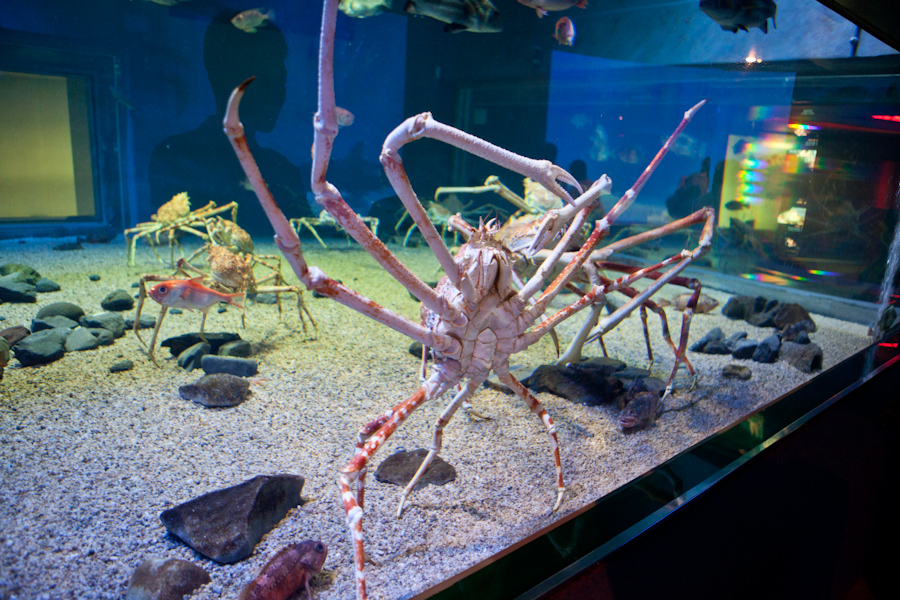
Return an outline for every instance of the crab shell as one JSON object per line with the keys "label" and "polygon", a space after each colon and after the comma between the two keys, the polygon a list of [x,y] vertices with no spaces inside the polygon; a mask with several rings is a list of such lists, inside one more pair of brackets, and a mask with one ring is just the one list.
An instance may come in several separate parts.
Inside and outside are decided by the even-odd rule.
{"label": "crab shell", "polygon": [[563,201],[539,183],[527,177],[524,179],[525,201],[529,206],[544,212],[553,209],[561,208],[563,205]]}
{"label": "crab shell", "polygon": [[161,206],[158,210],[156,214],[151,217],[154,221],[162,223],[171,223],[185,217],[190,214],[190,207],[189,196],[185,191],[175,195],[172,199]]}
{"label": "crab shell", "polygon": [[243,258],[234,254],[225,247],[212,245],[208,249],[208,260],[213,278],[220,285],[233,290],[242,290],[253,280],[251,263]]}
{"label": "crab shell", "polygon": [[252,253],[254,249],[254,243],[249,233],[232,221],[224,219],[218,219],[212,226],[212,235],[213,239],[216,243],[227,247],[231,252]]}

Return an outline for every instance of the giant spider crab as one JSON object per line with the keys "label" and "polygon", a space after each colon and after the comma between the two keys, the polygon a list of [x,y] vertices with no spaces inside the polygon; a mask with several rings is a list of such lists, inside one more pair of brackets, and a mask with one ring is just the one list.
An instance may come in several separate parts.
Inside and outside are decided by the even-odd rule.
{"label": "giant spider crab", "polygon": [[[604,176],[574,201],[558,181],[580,188],[573,176],[549,161],[528,159],[435,120],[426,112],[407,119],[386,137],[380,159],[390,182],[447,275],[432,289],[394,256],[343,199],[338,189],[326,180],[327,167],[337,130],[334,93],[334,35],[338,0],[325,0],[320,39],[318,109],[315,115],[312,187],[318,202],[393,277],[423,303],[423,323],[417,323],[379,305],[330,278],[318,267],[306,265],[297,234],[271,195],[249,149],[238,114],[239,103],[250,79],[235,89],[229,101],[223,127],[276,234],[275,240],[302,284],[404,334],[434,351],[432,373],[413,394],[360,428],[354,455],[338,477],[341,499],[354,546],[357,598],[366,599],[362,526],[365,476],[369,459],[418,406],[461,386],[435,423],[431,450],[401,496],[399,514],[408,496],[441,447],[443,429],[460,405],[472,396],[492,371],[525,402],[547,428],[556,472],[557,494],[554,511],[561,505],[565,491],[555,425],[539,400],[509,373],[509,356],[532,345],[561,321],[603,299],[606,285],[595,285],[579,299],[532,328],[558,294],[582,268],[617,216],[627,209],[670,146],[705,100],[687,111],[681,123],[637,181],[595,227],[581,248],[572,256],[560,275],[545,287],[545,279],[563,256],[564,250],[583,225],[596,200],[611,182]],[[568,204],[546,213],[527,253],[534,254],[566,227],[566,233],[530,279],[517,289],[509,250],[496,239],[497,227],[491,222],[470,228],[469,238],[456,255],[452,255],[410,185],[398,151],[402,145],[426,137],[443,141],[539,182]],[[698,247],[621,278],[621,286],[653,273],[656,280],[629,303],[631,311],[710,247],[714,214],[710,209],[698,217],[705,222]],[[684,357],[687,336],[683,330],[676,358],[676,368]],[[676,230],[664,225],[660,235]]]}

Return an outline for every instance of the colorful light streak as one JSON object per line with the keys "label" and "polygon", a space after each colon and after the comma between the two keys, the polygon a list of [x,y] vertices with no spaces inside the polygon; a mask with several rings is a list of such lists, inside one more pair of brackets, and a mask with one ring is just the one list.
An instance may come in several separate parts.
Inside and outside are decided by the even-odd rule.
{"label": "colorful light streak", "polygon": [[811,130],[818,130],[821,128],[815,125],[799,124],[792,123],[788,124],[788,128],[796,130],[810,131]]}
{"label": "colorful light streak", "polygon": [[900,122],[900,115],[872,115],[872,118],[878,120],[891,121],[896,122]]}

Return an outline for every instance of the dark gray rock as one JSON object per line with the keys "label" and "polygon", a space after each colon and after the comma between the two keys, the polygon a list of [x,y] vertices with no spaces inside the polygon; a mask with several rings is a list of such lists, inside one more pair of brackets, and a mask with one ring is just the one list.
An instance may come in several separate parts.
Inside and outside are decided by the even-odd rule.
{"label": "dark gray rock", "polygon": [[133,361],[127,359],[115,363],[109,367],[109,372],[122,372],[127,371],[133,369],[134,365]]}
{"label": "dark gray rock", "polygon": [[79,322],[83,327],[90,328],[103,328],[112,332],[115,338],[124,337],[125,329],[125,321],[121,314],[114,312],[107,312],[91,315],[87,315],[81,318]]}
{"label": "dark gray rock", "polygon": [[[200,337],[198,333],[189,333],[166,339],[160,345],[160,346],[169,348],[173,356],[178,356],[187,348],[203,341]],[[207,341],[210,345],[213,353],[216,353],[223,344],[241,339],[239,335],[235,333],[219,332],[218,333],[206,332],[204,335]]]}
{"label": "dark gray rock", "polygon": [[[619,369],[618,365],[597,359],[590,359],[562,366],[556,365],[542,365],[535,369],[525,385],[535,392],[549,392],[574,402],[592,406],[614,400],[621,392],[624,384],[612,374]],[[616,362],[624,368],[624,363]]]}
{"label": "dark gray rock", "polygon": [[782,341],[795,341],[802,334],[807,334],[807,340],[808,338],[808,333],[816,331],[817,327],[812,320],[801,320],[783,328],[781,333]]}
{"label": "dark gray rock", "polygon": [[[381,462],[375,473],[375,478],[381,482],[405,486],[410,482],[427,455],[429,450],[423,449],[418,449],[410,452],[403,450],[394,453]],[[456,479],[456,473],[455,468],[437,455],[413,489],[419,489],[429,484],[438,485],[444,485]]]}
{"label": "dark gray rock", "polygon": [[90,274],[89,276],[89,280],[93,282],[100,281],[101,279],[101,277],[99,275],[95,274]]}
{"label": "dark gray rock", "polygon": [[753,354],[752,360],[763,363],[774,363],[778,358],[781,342],[777,335],[773,335],[766,338],[760,342]]}
{"label": "dark gray rock", "polygon": [[246,358],[252,355],[252,348],[250,343],[244,340],[237,340],[232,342],[228,342],[222,345],[218,350],[217,354],[221,356],[226,356]]}
{"label": "dark gray rock", "polygon": [[40,273],[36,270],[29,266],[16,263],[6,263],[0,266],[0,276],[4,276],[16,273],[21,274],[21,280],[33,286],[34,286],[41,277]]}
{"label": "dark gray rock", "polygon": [[117,289],[107,295],[101,302],[101,306],[104,310],[111,311],[122,311],[131,310],[134,306],[134,300],[128,292],[121,289]]}
{"label": "dark gray rock", "polygon": [[17,303],[35,303],[37,298],[35,286],[25,282],[0,281],[0,302]]}
{"label": "dark gray rock", "polygon": [[149,559],[142,561],[133,574],[125,593],[125,600],[181,600],[203,585],[211,581],[209,574],[202,568],[187,561],[172,558],[167,560],[161,559]]}
{"label": "dark gray rock", "polygon": [[733,363],[729,363],[722,368],[722,376],[729,379],[749,380],[752,376],[752,372],[750,368],[743,365]]}
{"label": "dark gray rock", "polygon": [[269,305],[277,303],[277,295],[274,293],[259,293],[256,297],[255,302],[258,304],[269,304]]}
{"label": "dark gray rock", "polygon": [[78,323],[66,317],[59,315],[53,316],[41,319],[37,318],[33,319],[31,324],[31,328],[33,332],[60,327],[63,328],[73,329],[78,327]]}
{"label": "dark gray rock", "polygon": [[36,318],[41,319],[52,316],[61,315],[78,322],[85,313],[81,307],[75,304],[68,302],[55,302],[45,306],[38,311]]}
{"label": "dark gray rock", "polygon": [[37,281],[35,285],[37,292],[42,293],[49,293],[56,292],[61,290],[61,286],[57,283],[45,277],[43,277]]}
{"label": "dark gray rock", "polygon": [[724,355],[731,354],[731,349],[726,345],[724,340],[712,340],[704,346],[703,353],[714,355]]}
{"label": "dark gray rock", "polygon": [[732,356],[736,359],[751,359],[753,356],[759,344],[758,340],[752,339],[744,339],[737,343],[732,351]]}
{"label": "dark gray rock", "polygon": [[699,340],[690,346],[688,349],[694,352],[704,352],[707,345],[711,342],[720,342],[724,347],[725,337],[724,333],[718,326],[709,331]]}
{"label": "dark gray rock", "polygon": [[220,356],[210,354],[202,357],[201,366],[206,374],[225,373],[240,377],[249,377],[258,374],[258,362],[254,360],[250,359],[227,356]]}
{"label": "dark gray rock", "polygon": [[261,475],[236,486],[208,493],[165,511],[160,516],[162,523],[170,533],[201,554],[220,564],[232,564],[250,556],[263,535],[269,531],[293,508],[301,504],[301,493],[305,478],[296,475],[280,474],[271,476]]}
{"label": "dark gray rock", "polygon": [[209,407],[230,407],[238,405],[245,401],[250,392],[250,383],[246,379],[225,373],[216,373],[201,377],[196,383],[179,386],[179,393],[182,398]]}
{"label": "dark gray rock", "polygon": [[89,328],[85,328],[89,331],[95,336],[98,341],[98,345],[105,346],[111,345],[115,342],[114,334],[112,331],[102,328],[95,328],[91,327]]}
{"label": "dark gray rock", "polygon": [[55,245],[52,249],[56,251],[67,251],[82,250],[83,248],[82,244],[77,241],[71,242],[62,243]]}
{"label": "dark gray rock", "polygon": [[192,370],[200,368],[202,358],[211,352],[211,348],[210,344],[201,341],[188,348],[178,355],[177,362],[178,366],[186,370]]}
{"label": "dark gray rock", "polygon": [[[734,320],[743,320],[762,309],[762,305],[757,308],[757,298],[750,296],[732,296],[722,308],[722,313],[727,317]],[[763,306],[765,301],[761,298]]]}
{"label": "dark gray rock", "polygon": [[30,366],[49,363],[59,359],[64,355],[66,338],[71,334],[72,330],[61,328],[55,328],[34,333],[18,342],[13,348],[15,356],[24,366]]}
{"label": "dark gray rock", "polygon": [[823,351],[817,344],[811,343],[803,344],[788,341],[781,344],[779,357],[793,367],[805,373],[809,373],[821,370],[823,365]]}
{"label": "dark gray rock", "polygon": [[775,315],[776,317],[776,310],[770,310],[751,315],[745,320],[750,324],[761,328],[772,327],[776,327]]}
{"label": "dark gray rock", "polygon": [[747,333],[742,331],[743,332],[737,332],[728,337],[724,342],[726,347],[733,351],[735,348],[738,342],[746,338],[747,338]]}
{"label": "dark gray rock", "polygon": [[98,338],[88,329],[81,327],[76,327],[65,341],[65,351],[82,351],[96,349],[100,344]]}
{"label": "dark gray rock", "polygon": [[[154,328],[156,325],[156,318],[150,316],[142,315],[140,319],[138,329],[143,329]],[[133,315],[125,318],[125,323],[126,329],[131,330],[134,326],[135,318]]]}
{"label": "dark gray rock", "polygon": [[[422,359],[423,345],[421,342],[412,342],[408,349],[408,353],[417,358]],[[429,361],[432,357],[431,353],[429,349]]]}
{"label": "dark gray rock", "polygon": [[811,339],[806,331],[800,331],[793,340],[786,340],[782,339],[782,341],[793,341],[799,344],[807,344],[811,343]]}

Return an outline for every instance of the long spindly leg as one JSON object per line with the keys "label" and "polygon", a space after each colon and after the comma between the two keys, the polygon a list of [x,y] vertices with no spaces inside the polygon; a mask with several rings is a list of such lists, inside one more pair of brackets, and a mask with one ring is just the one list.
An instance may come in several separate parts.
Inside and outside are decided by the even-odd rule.
{"label": "long spindly leg", "polygon": [[[362,534],[362,526],[364,487],[363,482],[369,459],[407,417],[413,411],[426,401],[441,396],[452,384],[447,382],[436,372],[414,394],[374,421],[379,426],[364,442],[358,441],[354,456],[342,471],[339,480],[342,504],[346,514],[346,522],[351,534],[354,548],[358,600],[366,598],[365,581],[363,573],[366,557]],[[369,433],[364,427],[360,435]]]}
{"label": "long spindly leg", "polygon": [[556,511],[560,506],[564,497],[566,489],[564,485],[562,471],[559,448],[555,425],[540,401],[523,385],[508,372],[502,375],[498,374],[500,380],[525,401],[531,411],[536,414],[546,427],[551,443],[551,448],[556,468],[558,493],[556,502],[551,512]]}
{"label": "long spindly leg", "polygon": [[401,516],[406,500],[439,452],[442,446],[442,437],[443,429],[453,416],[458,408],[473,395],[484,381],[484,377],[477,379],[470,379],[466,386],[460,390],[440,415],[435,424],[431,448],[415,474],[402,492],[397,512],[398,519]]}
{"label": "long spindly leg", "polygon": [[305,218],[301,218],[297,219],[291,219],[291,223],[296,223],[297,231],[299,235],[299,231],[300,225],[304,226],[308,229],[323,248],[328,249],[327,244],[322,240],[314,226],[309,222],[309,219]]}
{"label": "long spindly leg", "polygon": [[164,318],[168,310],[167,306],[161,306],[161,310],[154,329],[148,351],[148,356],[154,365],[158,366],[154,356],[154,351],[156,340]]}

